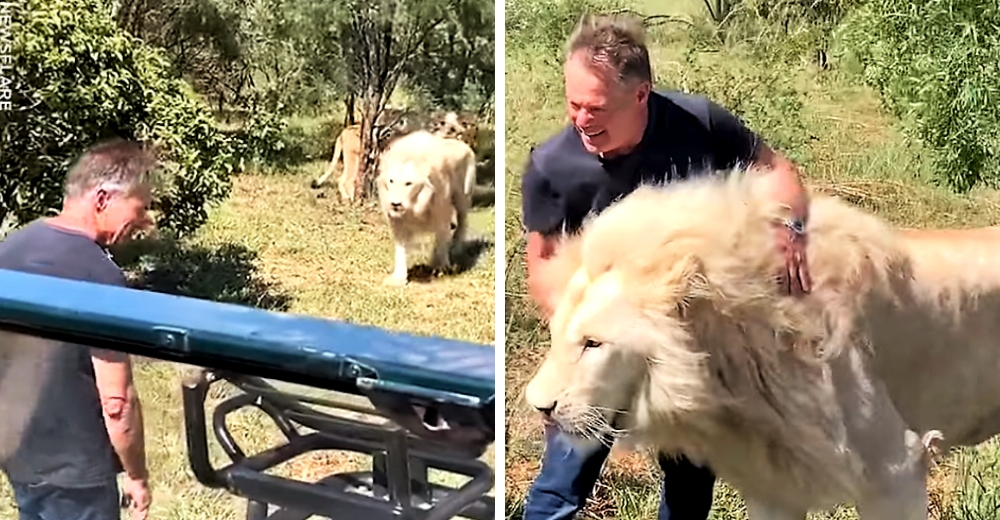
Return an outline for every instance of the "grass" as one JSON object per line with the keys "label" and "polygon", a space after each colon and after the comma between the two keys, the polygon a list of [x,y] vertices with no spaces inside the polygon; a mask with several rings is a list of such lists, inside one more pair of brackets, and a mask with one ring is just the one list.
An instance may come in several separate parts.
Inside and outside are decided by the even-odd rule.
{"label": "grass", "polygon": [[[492,344],[494,333],[493,205],[480,203],[470,216],[470,238],[479,240],[456,255],[465,268],[461,273],[411,283],[403,288],[381,286],[381,280],[391,271],[393,254],[387,228],[374,207],[344,208],[338,201],[335,188],[309,189],[309,182],[326,165],[318,160],[281,175],[243,175],[235,178],[231,197],[212,211],[210,221],[190,240],[126,249],[117,257],[147,288],[289,312],[321,316],[400,331]],[[143,401],[149,465],[154,496],[150,518],[161,520],[215,519],[244,519],[245,500],[201,486],[193,477],[187,461],[180,384],[185,366],[157,361],[141,361],[136,366],[137,385]],[[366,460],[335,452],[323,452],[286,463],[277,473],[313,481],[336,468],[364,468]],[[251,452],[272,446],[282,437],[272,423],[259,411],[240,411],[229,423],[239,442]],[[16,511],[7,484],[0,486],[0,518],[16,518]],[[227,462],[219,448],[211,441],[216,466]],[[211,392],[208,408],[232,392]],[[494,455],[491,447],[481,460],[493,467]],[[490,199],[487,192],[476,199]],[[426,261],[426,255],[413,261]]]}
{"label": "grass", "polygon": [[[799,160],[808,182],[819,189],[838,194],[897,225],[911,227],[969,227],[1000,222],[1000,194],[983,188],[960,196],[935,185],[927,151],[902,137],[895,122],[883,111],[875,93],[860,84],[847,63],[835,62],[825,71],[809,63],[762,64],[747,59],[746,48],[724,48],[700,54],[690,63],[684,61],[685,50],[695,43],[696,32],[683,23],[669,23],[650,28],[650,51],[659,87],[677,88],[685,85],[733,109],[773,144]],[[506,518],[521,518],[524,496],[539,468],[543,444],[538,419],[523,403],[523,387],[545,351],[549,338],[526,295],[524,283],[524,244],[520,220],[520,176],[531,148],[555,133],[565,124],[558,45],[570,30],[582,1],[550,1],[531,5],[539,14],[522,19],[534,41],[522,43],[508,33],[506,71],[506,232],[506,412]],[[956,451],[932,471],[930,489],[934,518],[943,519],[982,520],[996,518],[1000,480],[1000,442],[990,441],[977,447]],[[659,470],[640,454],[613,454],[581,517],[626,520],[657,517]],[[705,12],[703,1],[636,0],[625,5],[644,14],[668,14],[694,21],[696,30]],[[711,519],[746,519],[741,496],[723,482],[718,482]],[[847,520],[856,518],[852,506],[827,514],[812,513],[811,520]],[[508,22],[527,6],[520,0],[507,0]],[[561,34],[548,34],[557,16],[562,16]]]}

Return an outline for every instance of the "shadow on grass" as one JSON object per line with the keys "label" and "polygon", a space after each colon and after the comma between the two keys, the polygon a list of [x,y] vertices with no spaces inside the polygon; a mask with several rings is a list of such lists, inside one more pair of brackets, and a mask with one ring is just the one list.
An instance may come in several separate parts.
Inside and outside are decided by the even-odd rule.
{"label": "shadow on grass", "polygon": [[274,311],[287,311],[294,298],[277,284],[260,279],[255,262],[257,253],[243,246],[230,243],[211,248],[187,243],[168,237],[157,239],[138,240],[125,246],[115,252],[116,259],[128,276],[130,287],[157,292],[249,306]]}
{"label": "shadow on grass", "polygon": [[468,238],[464,243],[452,246],[450,254],[451,267],[444,271],[432,269],[428,264],[424,263],[413,265],[408,270],[408,279],[412,282],[426,283],[439,276],[454,276],[465,272],[473,268],[478,262],[480,257],[493,245],[492,241],[485,237]]}

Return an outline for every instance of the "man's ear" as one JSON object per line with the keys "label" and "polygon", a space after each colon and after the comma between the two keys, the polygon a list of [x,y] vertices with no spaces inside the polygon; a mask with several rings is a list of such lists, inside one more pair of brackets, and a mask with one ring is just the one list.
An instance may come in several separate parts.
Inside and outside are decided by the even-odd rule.
{"label": "man's ear", "polygon": [[103,212],[107,207],[111,199],[111,195],[108,191],[103,188],[98,188],[95,192],[94,196],[95,200],[95,205],[98,212]]}
{"label": "man's ear", "polygon": [[648,82],[642,81],[639,86],[636,93],[637,98],[637,102],[641,104],[646,104],[650,95],[651,91],[651,84]]}

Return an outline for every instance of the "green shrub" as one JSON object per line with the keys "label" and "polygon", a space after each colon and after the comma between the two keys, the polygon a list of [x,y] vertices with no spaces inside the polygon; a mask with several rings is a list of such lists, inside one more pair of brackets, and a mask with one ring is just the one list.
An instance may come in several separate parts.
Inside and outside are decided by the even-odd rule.
{"label": "green shrub", "polygon": [[904,131],[909,138],[921,140],[935,152],[934,163],[937,173],[937,182],[964,193],[978,184],[996,185],[1000,171],[1000,36],[996,28],[1000,25],[1000,7],[994,2],[977,2],[966,0],[925,0],[917,1],[885,0],[869,3],[848,17],[838,36],[846,55],[860,65],[865,82],[880,92],[885,106],[903,122]]}
{"label": "green shrub", "polygon": [[232,143],[222,135],[206,106],[184,81],[175,76],[163,54],[116,28],[110,7],[100,0],[28,0],[13,12],[12,24],[14,65],[13,110],[4,113],[0,154],[0,222],[13,220],[21,224],[56,210],[60,204],[62,182],[69,167],[85,149],[112,136],[155,141],[163,151],[169,181],[158,197],[160,227],[181,234],[193,232],[207,220],[207,206],[226,197],[230,190],[229,177],[237,164]]}
{"label": "green shrub", "polygon": [[617,9],[625,4],[620,0],[556,0],[544,1],[522,0],[507,0],[505,7],[505,30],[506,46],[516,52],[533,51],[558,56],[567,38],[575,25],[586,12],[605,12]]}

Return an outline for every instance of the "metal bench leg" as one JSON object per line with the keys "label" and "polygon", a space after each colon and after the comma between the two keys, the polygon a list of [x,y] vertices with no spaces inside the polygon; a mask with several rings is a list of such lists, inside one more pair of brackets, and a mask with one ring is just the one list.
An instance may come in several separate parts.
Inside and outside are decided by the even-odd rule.
{"label": "metal bench leg", "polygon": [[246,520],[266,520],[268,515],[269,504],[253,500],[248,500],[247,507]]}

